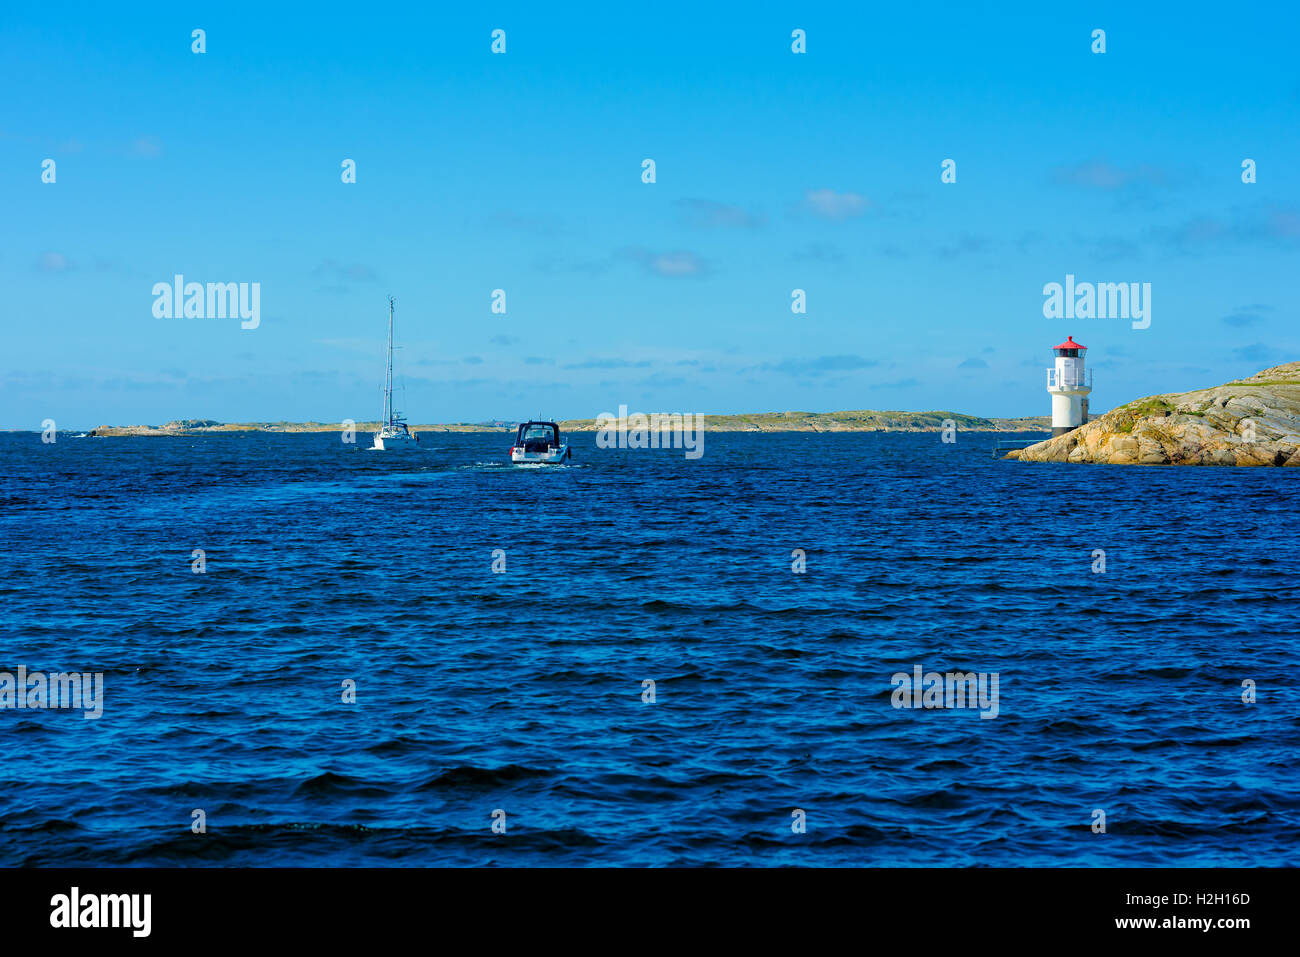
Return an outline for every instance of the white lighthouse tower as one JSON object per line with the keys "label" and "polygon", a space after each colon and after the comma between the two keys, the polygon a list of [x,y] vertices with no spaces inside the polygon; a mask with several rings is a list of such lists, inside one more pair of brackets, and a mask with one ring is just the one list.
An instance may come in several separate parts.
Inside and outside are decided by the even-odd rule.
{"label": "white lighthouse tower", "polygon": [[1047,371],[1047,389],[1052,397],[1052,431],[1053,437],[1067,433],[1088,421],[1088,395],[1092,390],[1091,375],[1085,373],[1084,364],[1086,347],[1075,342],[1070,335],[1066,341],[1054,347],[1055,366]]}

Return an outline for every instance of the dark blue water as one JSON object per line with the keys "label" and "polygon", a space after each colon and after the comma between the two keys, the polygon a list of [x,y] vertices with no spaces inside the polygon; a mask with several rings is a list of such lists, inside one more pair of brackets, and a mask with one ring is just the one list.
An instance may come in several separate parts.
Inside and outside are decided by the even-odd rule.
{"label": "dark blue water", "polygon": [[[417,458],[363,452],[329,435],[229,435],[191,439],[72,439],[42,446],[36,434],[0,435],[0,670],[104,672],[104,715],[95,721],[69,710],[0,710],[0,864],[1029,865],[1300,864],[1300,707],[1296,703],[1298,470],[1025,465],[991,460],[992,436],[961,434],[953,446],[930,434],[709,435],[701,461],[673,451],[602,451],[578,434],[573,468],[509,468],[507,435],[444,436]],[[892,708],[891,674],[923,670],[999,673],[999,711]],[[207,572],[191,572],[191,550],[206,550]],[[191,833],[193,810],[206,812],[207,834]],[[1257,703],[1241,702],[1243,680],[1257,682]],[[792,550],[806,551],[806,573],[791,572]],[[356,704],[342,703],[343,681],[356,681]],[[793,810],[806,812],[807,833],[792,832]],[[1094,808],[1106,812],[1106,833],[1093,833]],[[506,572],[492,572],[496,548],[506,550]],[[1092,572],[1097,548],[1106,550],[1106,572]],[[655,703],[642,702],[644,680],[655,681]],[[505,812],[506,833],[491,830],[496,809]]]}

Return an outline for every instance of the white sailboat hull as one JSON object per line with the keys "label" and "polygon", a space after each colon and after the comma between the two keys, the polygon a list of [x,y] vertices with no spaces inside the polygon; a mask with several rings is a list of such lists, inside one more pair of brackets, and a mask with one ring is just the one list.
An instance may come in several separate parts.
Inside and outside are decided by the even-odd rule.
{"label": "white sailboat hull", "polygon": [[414,435],[385,435],[381,433],[375,433],[373,437],[374,441],[371,450],[380,451],[416,451],[420,449],[418,437]]}

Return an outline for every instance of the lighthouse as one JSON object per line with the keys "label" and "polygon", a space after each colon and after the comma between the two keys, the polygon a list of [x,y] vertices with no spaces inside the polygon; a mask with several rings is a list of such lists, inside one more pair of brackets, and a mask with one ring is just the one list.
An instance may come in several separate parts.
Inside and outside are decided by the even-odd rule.
{"label": "lighthouse", "polygon": [[1084,364],[1086,347],[1075,342],[1070,335],[1066,341],[1054,347],[1055,359],[1054,367],[1047,370],[1047,389],[1052,397],[1052,437],[1063,435],[1088,421],[1088,395],[1092,390],[1091,376],[1085,373]]}

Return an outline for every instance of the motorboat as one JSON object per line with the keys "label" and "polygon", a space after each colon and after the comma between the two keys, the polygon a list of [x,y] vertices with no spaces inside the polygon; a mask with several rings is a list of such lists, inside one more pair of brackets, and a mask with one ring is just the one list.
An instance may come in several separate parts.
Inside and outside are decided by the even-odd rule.
{"label": "motorboat", "polygon": [[543,421],[529,421],[519,425],[513,444],[510,450],[511,462],[517,464],[561,464],[571,460],[571,449],[562,439],[559,427],[555,422]]}

